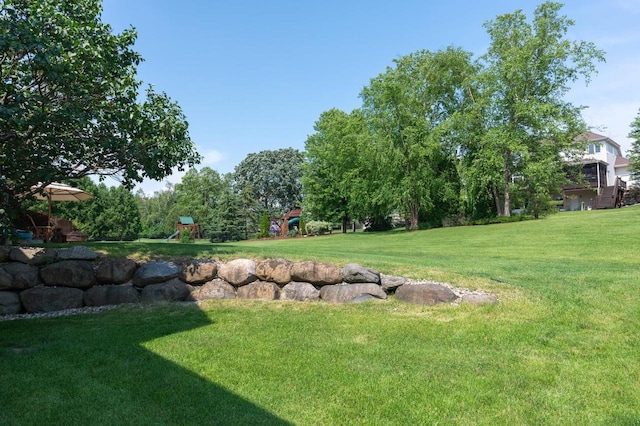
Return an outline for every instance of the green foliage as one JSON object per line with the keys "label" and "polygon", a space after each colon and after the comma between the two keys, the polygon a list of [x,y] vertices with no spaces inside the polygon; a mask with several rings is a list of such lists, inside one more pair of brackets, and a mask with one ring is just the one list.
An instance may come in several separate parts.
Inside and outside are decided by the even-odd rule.
{"label": "green foliage", "polygon": [[179,238],[180,243],[193,243],[194,239],[191,233],[191,230],[185,228],[180,231]]}
{"label": "green foliage", "polygon": [[305,143],[306,162],[303,167],[302,181],[305,189],[304,210],[310,212],[314,219],[346,223],[361,212],[367,210],[366,206],[370,201],[366,191],[361,190],[367,183],[370,168],[366,157],[366,137],[367,131],[361,111],[355,110],[350,115],[335,108],[322,113],[314,126],[316,133],[308,137]]}
{"label": "green foliage", "polygon": [[269,237],[270,233],[270,223],[268,215],[266,211],[263,211],[260,222],[260,238],[265,238]]}
{"label": "green foliage", "polygon": [[451,140],[449,121],[452,115],[463,108],[466,101],[466,93],[462,89],[465,81],[473,75],[474,69],[470,61],[470,54],[460,49],[450,48],[440,52],[419,51],[394,60],[395,66],[372,80],[362,92],[365,116],[374,133],[371,145],[373,164],[377,169],[378,178],[377,197],[384,200],[394,209],[400,210],[409,219],[408,230],[417,229],[420,214],[428,216],[456,212],[459,198],[459,184],[455,165],[456,157],[456,146]]}
{"label": "green foliage", "polygon": [[250,192],[260,202],[262,210],[267,210],[269,214],[279,215],[300,206],[302,201],[301,168],[304,159],[301,152],[292,148],[286,148],[273,151],[269,150],[249,154],[235,169],[234,174],[236,192]]}
{"label": "green foliage", "polygon": [[[93,195],[93,198],[79,202],[52,202],[52,216],[65,218],[71,220],[80,231],[87,234],[90,239],[97,240],[101,239],[114,240],[130,240],[138,238],[142,229],[140,214],[136,200],[132,193],[123,186],[109,187],[102,183],[98,185],[94,184],[88,177],[75,181],[68,181],[68,183],[81,189]],[[28,204],[24,207],[34,207],[39,205],[41,211],[46,211],[46,202],[40,202],[36,204]]]}
{"label": "green foliage", "polygon": [[595,63],[604,60],[604,53],[592,43],[570,41],[565,35],[574,22],[560,14],[561,4],[547,1],[536,8],[532,22],[520,11],[500,16],[484,25],[492,41],[488,50],[481,60],[482,69],[471,87],[474,103],[461,120],[467,131],[463,133],[462,151],[464,155],[462,162],[463,181],[470,186],[469,195],[474,196],[488,190],[494,200],[498,215],[511,215],[512,197],[518,197],[518,185],[525,189],[519,194],[537,216],[545,201],[566,179],[563,168],[566,160],[561,154],[570,155],[580,150],[581,144],[575,138],[587,128],[580,117],[580,109],[565,99],[571,84],[582,77],[588,82],[595,69]]}
{"label": "green foliage", "polygon": [[630,123],[631,130],[628,137],[632,139],[631,149],[629,153],[630,165],[630,169],[632,176],[633,180],[640,180],[640,109],[636,116],[631,124]]}
{"label": "green foliage", "polygon": [[306,222],[302,216],[300,218],[299,224],[299,228],[298,233],[301,235],[305,235],[307,234],[306,227]]}
{"label": "green foliage", "polygon": [[176,220],[181,216],[189,216],[193,218],[195,222],[203,224],[213,208],[217,205],[220,195],[223,190],[224,186],[222,179],[218,172],[208,167],[205,167],[199,170],[192,168],[182,177],[181,182],[174,185],[174,192],[175,202],[167,214]]}
{"label": "green foliage", "polygon": [[211,242],[237,241],[247,238],[247,226],[243,213],[243,209],[241,195],[234,193],[230,176],[225,176],[222,189],[216,204],[207,221],[208,234]]}
{"label": "green foliage", "polygon": [[309,221],[306,225],[305,229],[306,229],[307,234],[316,236],[319,235],[323,235],[330,232],[332,228],[332,224],[330,222],[320,221]]}
{"label": "green foliage", "polygon": [[200,159],[188,134],[188,126],[181,108],[164,93],[157,93],[149,86],[142,101],[138,103],[140,82],[136,78],[136,68],[142,59],[132,48],[137,35],[134,29],[126,29],[120,34],[113,34],[110,26],[101,22],[101,5],[99,0],[6,0],[0,3],[0,150],[0,195],[26,193],[32,185],[97,174],[105,176],[118,174],[127,188],[146,177],[160,179],[170,174],[172,168],[195,164]]}

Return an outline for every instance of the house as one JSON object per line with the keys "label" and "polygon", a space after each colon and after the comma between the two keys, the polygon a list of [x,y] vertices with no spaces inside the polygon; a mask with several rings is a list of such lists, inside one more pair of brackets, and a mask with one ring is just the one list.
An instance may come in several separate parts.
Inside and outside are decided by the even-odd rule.
{"label": "house", "polygon": [[574,183],[564,186],[563,190],[564,210],[569,211],[621,207],[623,195],[627,187],[633,184],[629,167],[629,160],[622,156],[620,145],[609,138],[592,132],[588,132],[580,136],[587,139],[588,145],[583,157],[580,161],[582,180],[574,179]]}

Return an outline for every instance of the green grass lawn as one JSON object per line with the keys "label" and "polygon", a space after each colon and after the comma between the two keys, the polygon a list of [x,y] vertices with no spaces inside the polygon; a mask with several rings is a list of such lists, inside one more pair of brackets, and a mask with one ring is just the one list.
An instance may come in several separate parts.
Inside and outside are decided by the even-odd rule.
{"label": "green grass lawn", "polygon": [[352,305],[288,302],[211,301],[201,308],[180,306],[129,307],[96,314],[57,318],[0,322],[0,424],[324,424],[452,424],[485,425],[558,424],[640,425],[640,206],[620,210],[561,213],[543,220],[486,226],[437,229],[410,233],[352,234],[228,244],[186,244],[145,241],[128,243],[92,243],[91,247],[112,255],[127,255],[141,258],[194,256],[227,259],[238,257],[308,259],[338,263],[357,262],[385,273],[449,282],[457,286],[490,291],[502,299],[499,305],[420,307],[393,301]]}

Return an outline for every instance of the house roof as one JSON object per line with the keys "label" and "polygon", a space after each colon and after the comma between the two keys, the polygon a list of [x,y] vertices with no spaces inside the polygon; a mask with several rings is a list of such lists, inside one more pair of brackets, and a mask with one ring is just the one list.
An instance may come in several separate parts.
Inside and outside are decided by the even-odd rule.
{"label": "house roof", "polygon": [[578,136],[578,138],[583,138],[590,142],[605,141],[617,148],[620,149],[620,145],[608,137],[592,132],[589,131]]}
{"label": "house roof", "polygon": [[287,213],[284,217],[285,220],[296,217],[300,217],[302,212],[301,209],[294,209]]}
{"label": "house roof", "polygon": [[628,166],[630,162],[629,159],[625,158],[621,156],[617,156],[615,162],[614,166],[617,167],[621,167]]}

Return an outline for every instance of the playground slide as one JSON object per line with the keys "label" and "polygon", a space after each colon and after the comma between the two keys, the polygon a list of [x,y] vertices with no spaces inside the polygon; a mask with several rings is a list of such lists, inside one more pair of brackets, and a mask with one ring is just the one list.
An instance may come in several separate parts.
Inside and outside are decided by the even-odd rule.
{"label": "playground slide", "polygon": [[168,242],[169,241],[173,238],[177,236],[177,235],[181,232],[177,230],[175,233],[165,239],[164,238],[164,242]]}
{"label": "playground slide", "polygon": [[293,226],[299,224],[300,218],[298,217],[294,217],[296,218],[293,218],[288,221],[288,225],[289,229],[292,229]]}

